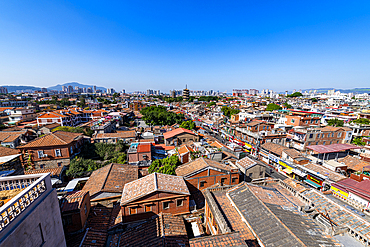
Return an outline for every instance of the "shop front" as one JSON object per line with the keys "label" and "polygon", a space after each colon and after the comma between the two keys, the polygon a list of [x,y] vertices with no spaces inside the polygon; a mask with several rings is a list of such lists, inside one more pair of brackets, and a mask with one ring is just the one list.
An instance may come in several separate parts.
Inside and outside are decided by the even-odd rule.
{"label": "shop front", "polygon": [[312,187],[319,190],[323,187],[323,181],[324,183],[323,179],[320,178],[316,176],[314,176],[310,174],[308,174],[306,180],[303,181],[307,182],[305,183]]}

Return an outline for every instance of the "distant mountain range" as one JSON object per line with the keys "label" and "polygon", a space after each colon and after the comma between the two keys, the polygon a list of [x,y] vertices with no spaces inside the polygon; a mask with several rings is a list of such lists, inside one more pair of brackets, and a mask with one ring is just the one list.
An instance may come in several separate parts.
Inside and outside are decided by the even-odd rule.
{"label": "distant mountain range", "polygon": [[[81,87],[79,88],[84,88],[84,87],[88,88],[89,87],[93,88],[94,85],[89,85],[81,84],[77,82],[67,82],[69,83],[59,84],[55,86],[49,87],[48,90],[56,90],[60,91],[62,90],[62,86],[72,86],[74,88],[76,86]],[[102,90],[104,93],[106,90],[106,88],[104,87],[98,87],[97,85],[96,89],[98,90]]]}
{"label": "distant mountain range", "polygon": [[[8,92],[22,92],[37,91],[41,90],[41,87],[33,86],[14,86],[6,85],[2,87],[6,87],[8,90]],[[89,85],[81,84],[77,82],[67,82],[67,83],[55,85],[56,86],[47,87],[48,91],[52,90],[56,90],[60,91],[62,90],[62,86],[72,86],[73,88],[76,86],[77,86],[81,88],[87,87],[85,88],[91,87],[92,89],[94,85]],[[103,91],[104,92],[106,92],[106,88],[104,87],[98,87],[97,85],[96,89],[99,90],[99,89]]]}

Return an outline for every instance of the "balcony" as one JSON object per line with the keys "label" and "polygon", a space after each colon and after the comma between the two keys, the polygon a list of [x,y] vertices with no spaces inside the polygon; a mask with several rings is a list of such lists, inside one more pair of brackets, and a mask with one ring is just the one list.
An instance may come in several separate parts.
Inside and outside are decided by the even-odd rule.
{"label": "balcony", "polygon": [[[43,200],[49,193],[44,193],[48,191],[52,191],[51,181],[49,173],[45,173],[43,174],[38,174],[15,176],[0,178],[0,193],[2,198],[7,197],[4,204],[0,208],[0,238],[4,237],[24,218],[31,212],[33,208],[37,206],[39,202]],[[16,189],[20,190],[18,194],[14,194],[17,192]],[[13,196],[10,194],[13,190]]]}

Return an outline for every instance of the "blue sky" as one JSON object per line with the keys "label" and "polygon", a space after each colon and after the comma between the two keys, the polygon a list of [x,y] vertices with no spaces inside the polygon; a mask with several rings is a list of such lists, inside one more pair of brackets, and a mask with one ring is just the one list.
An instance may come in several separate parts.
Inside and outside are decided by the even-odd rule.
{"label": "blue sky", "polygon": [[187,1],[91,1],[25,1],[1,0],[0,8],[0,85],[33,85],[46,87],[71,81],[108,87],[127,91],[157,89],[165,92],[171,89],[183,89],[186,83],[191,90],[217,90],[230,92],[234,88],[268,88],[277,91],[328,87],[341,88],[370,87],[370,1]]}

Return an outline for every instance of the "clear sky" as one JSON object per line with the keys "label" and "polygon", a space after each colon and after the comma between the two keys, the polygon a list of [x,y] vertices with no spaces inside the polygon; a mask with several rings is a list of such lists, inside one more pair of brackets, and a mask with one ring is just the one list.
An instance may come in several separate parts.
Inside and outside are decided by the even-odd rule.
{"label": "clear sky", "polygon": [[51,1],[0,0],[0,85],[33,85],[46,87],[71,81],[108,87],[128,91],[154,89],[165,91],[184,88],[186,83],[191,90],[217,90],[230,92],[234,88],[267,88],[279,91],[328,87],[341,88],[370,87],[370,1],[313,1],[266,1],[189,1],[185,0],[159,1]]}

